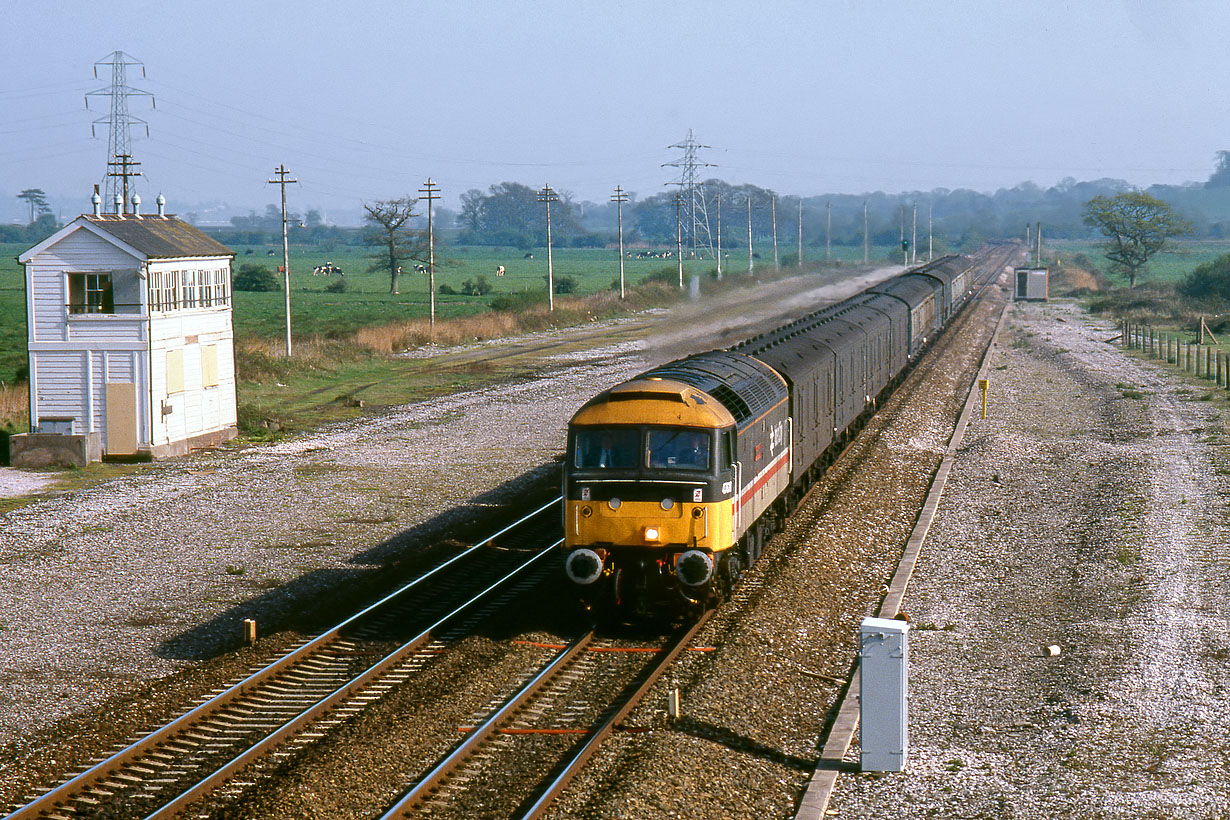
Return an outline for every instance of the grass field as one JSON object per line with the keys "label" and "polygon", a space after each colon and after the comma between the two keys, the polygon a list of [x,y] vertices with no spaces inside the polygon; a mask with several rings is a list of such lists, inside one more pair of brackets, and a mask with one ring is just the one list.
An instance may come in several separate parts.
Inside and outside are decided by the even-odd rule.
{"label": "grass field", "polygon": [[[368,272],[370,250],[361,247],[341,246],[327,252],[311,247],[290,248],[293,333],[336,337],[363,326],[426,317],[430,309],[427,276],[411,272],[400,277],[400,295],[390,295],[388,274]],[[546,293],[547,257],[545,248],[524,251],[508,248],[462,247],[441,249],[437,254],[436,283],[460,291],[464,281],[483,277],[493,289],[487,296],[437,295],[437,317],[443,319],[473,315],[487,310],[493,296],[523,292]],[[568,277],[576,283],[576,294],[585,295],[618,288],[619,268],[617,251],[606,249],[557,249],[552,253],[555,281]],[[234,299],[236,336],[274,338],[284,334],[284,296],[280,293],[236,293]],[[669,259],[625,259],[625,286],[631,287],[656,274],[675,276],[678,263]],[[254,262],[274,269],[281,264],[281,246],[238,246],[235,267]],[[329,261],[346,271],[347,293],[331,294],[324,289],[338,278],[312,276],[312,269]],[[733,252],[723,266],[724,275],[746,276],[748,264],[745,250],[742,255]],[[713,261],[684,261],[685,279],[694,274],[708,275],[716,269]],[[834,247],[833,259],[862,262],[862,248]],[[760,272],[772,268],[772,247],[756,251],[763,257],[753,261]],[[872,261],[887,259],[889,248],[873,248]],[[822,259],[823,250],[805,248],[805,258]],[[506,276],[496,277],[496,267],[505,266]]]}
{"label": "grass field", "polygon": [[[423,335],[403,328],[429,316],[428,277],[414,273],[402,274],[398,295],[390,294],[388,276],[370,271],[369,249],[342,245],[328,250],[308,246],[291,248],[291,310],[296,356],[290,361],[280,355],[285,329],[283,292],[235,292],[234,305],[241,421],[251,433],[262,420],[276,418],[283,429],[294,430],[353,412],[335,401],[362,386],[369,406],[407,401],[416,396],[461,385],[420,380],[403,361],[378,354],[411,346]],[[547,262],[545,249],[523,250],[483,247],[442,248],[438,250],[436,282],[460,290],[464,281],[483,277],[494,288],[487,296],[437,295],[437,317],[441,322],[466,316],[483,325],[459,328],[461,338],[498,335],[505,326],[511,332],[627,310],[619,303],[601,299],[556,312],[549,321],[528,311],[513,322],[488,321],[490,303],[495,296],[523,293],[538,294],[545,303]],[[21,269],[14,258],[27,247],[0,244],[0,381],[10,383],[27,365],[24,288]],[[561,249],[553,252],[555,279],[572,278],[577,296],[595,295],[618,287],[618,253],[610,249]],[[724,263],[725,286],[712,281],[713,261],[685,261],[684,276],[702,275],[707,290],[749,282],[747,254],[746,250],[732,252]],[[678,264],[669,259],[625,259],[625,280],[629,289],[654,276],[674,285]],[[275,270],[281,263],[281,246],[235,246],[235,267],[254,262]],[[17,431],[26,428],[25,402],[11,395],[0,426]],[[329,293],[324,289],[339,278],[312,276],[312,268],[330,262],[346,271],[347,293]],[[832,258],[840,263],[862,263],[862,247],[834,246]],[[771,245],[757,246],[756,275],[770,275],[773,268]],[[871,249],[873,264],[890,259],[890,247]],[[824,249],[805,248],[805,260],[815,263],[823,259]],[[794,261],[790,244],[779,246],[784,264]],[[356,331],[393,326],[385,333],[374,331],[356,340]],[[668,301],[676,291],[666,286],[655,292]],[[474,374],[471,380],[485,381],[503,374]],[[437,335],[438,339],[459,338],[458,332]],[[500,264],[507,270],[502,278],[494,274]]]}
{"label": "grass field", "polygon": [[[1196,267],[1230,252],[1230,240],[1201,240],[1197,241],[1177,241],[1170,243],[1160,252],[1152,258],[1138,279],[1138,284],[1150,282],[1167,285],[1176,284]],[[1103,255],[1097,241],[1049,240],[1044,238],[1044,254],[1048,256],[1053,254],[1061,260],[1066,256],[1083,253],[1104,271],[1109,270],[1110,264]],[[1126,287],[1127,281],[1123,279],[1115,283]]]}

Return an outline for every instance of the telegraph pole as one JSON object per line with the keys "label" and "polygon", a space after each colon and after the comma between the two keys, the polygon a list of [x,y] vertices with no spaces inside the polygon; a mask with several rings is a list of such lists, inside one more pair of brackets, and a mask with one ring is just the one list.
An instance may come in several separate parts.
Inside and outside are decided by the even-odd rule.
{"label": "telegraph pole", "polygon": [[831,263],[831,216],[832,208],[831,201],[826,201],[826,262]]}
{"label": "telegraph pole", "polygon": [[721,207],[722,197],[720,191],[716,196],[717,218],[717,248],[716,253],[717,269],[717,278],[720,282],[722,278],[722,255],[721,232]]}
{"label": "telegraph pole", "polygon": [[917,206],[915,202],[912,211],[912,218],[913,222],[911,248],[912,254],[912,260],[915,264],[917,261]]}
{"label": "telegraph pole", "polygon": [[801,269],[803,265],[803,199],[800,195],[798,210],[798,237],[797,266]]}
{"label": "telegraph pole", "polygon": [[289,358],[292,354],[291,316],[290,309],[290,294],[291,288],[290,277],[288,241],[286,186],[289,183],[297,183],[298,179],[286,179],[289,172],[281,163],[274,172],[279,179],[269,179],[266,184],[278,184],[281,188],[281,199],[284,271],[286,343],[286,354]]}
{"label": "telegraph pole", "polygon": [[928,262],[932,261],[933,255],[933,205],[929,203],[928,218]]}
{"label": "telegraph pole", "polygon": [[[129,203],[129,179],[133,177],[142,176],[141,172],[134,170],[142,163],[133,161],[130,154],[118,154],[114,160],[108,163],[108,168],[119,167],[118,171],[108,170],[107,177],[112,178],[122,178],[122,193],[119,200],[123,203],[116,211],[117,215],[126,214]],[[115,189],[114,184],[109,184],[107,188],[116,193],[121,193]]]}
{"label": "telegraph pole", "polygon": [[752,228],[752,203],[750,194],[746,196],[747,212],[748,240],[748,274],[754,273],[753,249]]}
{"label": "telegraph pole", "polygon": [[618,184],[610,200],[617,204],[618,229],[619,243],[619,266],[620,300],[625,299],[625,282],[624,251],[622,221],[622,204],[628,201],[628,195],[622,189]]}
{"label": "telegraph pole", "polygon": [[776,220],[776,198],[775,195],[771,197],[771,217],[773,241],[774,261],[774,266],[775,270],[780,270],[780,265],[778,249],[777,227]]}
{"label": "telegraph pole", "polygon": [[553,278],[553,263],[551,229],[551,202],[558,202],[558,196],[548,184],[538,193],[538,201],[543,202],[546,208],[547,241],[548,259],[548,286],[549,310],[553,312],[553,293],[554,289]]}
{"label": "telegraph pole", "polygon": [[430,309],[430,325],[433,343],[434,341],[435,315],[435,295],[436,291],[434,283],[434,242],[433,217],[433,202],[440,198],[438,186],[429,178],[419,192],[427,202],[427,207],[429,242],[429,263],[428,267],[429,275]]}
{"label": "telegraph pole", "polygon": [[676,212],[677,232],[677,246],[678,268],[679,286],[681,290],[684,286],[683,271],[682,246],[682,227],[681,210],[684,202],[682,192],[679,192],[674,199],[674,204]]}
{"label": "telegraph pole", "polygon": [[864,205],[864,265],[869,264],[869,232],[868,209],[868,204],[865,200]]}

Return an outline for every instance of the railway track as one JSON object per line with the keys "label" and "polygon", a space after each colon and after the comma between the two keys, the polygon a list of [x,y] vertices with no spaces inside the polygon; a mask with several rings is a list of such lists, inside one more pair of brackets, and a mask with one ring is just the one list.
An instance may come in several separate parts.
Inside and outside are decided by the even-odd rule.
{"label": "railway track", "polygon": [[[663,647],[647,646],[609,638],[599,639],[592,628],[565,647],[520,689],[473,726],[464,728],[467,738],[427,773],[382,816],[381,820],[410,817],[422,811],[438,817],[474,817],[480,805],[484,816],[508,816],[529,820],[543,816],[549,806],[681,653],[686,649],[711,615],[710,611],[673,634]],[[647,664],[642,653],[651,653]]]}
{"label": "railway track", "polygon": [[266,769],[308,745],[432,663],[454,641],[507,602],[542,579],[550,562],[546,560],[560,541],[557,499],[464,551],[414,581],[197,706],[179,718],[140,739],[8,815],[5,820],[106,816],[162,818],[176,816],[208,795],[235,798]]}

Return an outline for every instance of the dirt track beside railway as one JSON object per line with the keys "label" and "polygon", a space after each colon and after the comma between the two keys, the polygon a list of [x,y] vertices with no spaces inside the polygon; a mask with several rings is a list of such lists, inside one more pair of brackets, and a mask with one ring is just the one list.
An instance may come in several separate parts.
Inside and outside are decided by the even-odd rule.
{"label": "dirt track beside railway", "polygon": [[[1061,303],[1014,305],[991,368],[990,417],[971,421],[904,605],[914,619],[911,650],[911,759],[905,774],[841,776],[831,805],[837,818],[1224,818],[1230,815],[1230,723],[1224,703],[1230,683],[1230,531],[1224,509],[1230,492],[1230,441],[1226,392],[1108,343],[1116,329]],[[1056,658],[1043,653],[1051,645],[1061,648]]]}

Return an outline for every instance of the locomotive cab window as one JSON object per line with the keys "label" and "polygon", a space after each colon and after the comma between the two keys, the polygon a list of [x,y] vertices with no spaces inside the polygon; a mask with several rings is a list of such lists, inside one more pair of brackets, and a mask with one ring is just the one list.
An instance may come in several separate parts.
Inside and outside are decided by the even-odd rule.
{"label": "locomotive cab window", "polygon": [[633,469],[637,467],[639,447],[639,431],[635,429],[619,428],[604,428],[602,429],[582,429],[577,431],[575,441],[574,464],[578,469]]}
{"label": "locomotive cab window", "polygon": [[647,440],[648,460],[650,468],[663,469],[709,470],[710,465],[710,438],[707,431],[687,428],[649,429]]}

